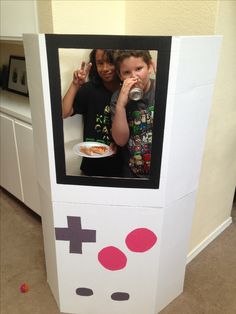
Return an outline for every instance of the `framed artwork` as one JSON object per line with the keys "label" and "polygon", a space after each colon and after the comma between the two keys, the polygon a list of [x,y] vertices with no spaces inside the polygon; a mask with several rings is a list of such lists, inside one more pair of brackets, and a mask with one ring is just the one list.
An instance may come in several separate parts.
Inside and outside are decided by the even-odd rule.
{"label": "framed artwork", "polygon": [[26,69],[25,58],[20,56],[15,56],[11,55],[9,59],[8,77],[7,86],[7,90],[11,91],[12,92],[26,96],[28,96],[28,92],[27,79]]}
{"label": "framed artwork", "polygon": [[[158,189],[160,177],[163,140],[168,82],[169,69],[171,45],[171,36],[141,36],[97,35],[62,35],[46,34],[46,44],[50,92],[53,131],[55,162],[56,176],[58,184],[84,185],[117,187]],[[67,170],[67,160],[66,156],[67,150],[65,140],[65,135],[64,124],[62,116],[62,99],[66,89],[63,86],[65,80],[63,74],[69,74],[68,82],[70,82],[72,73],[76,65],[80,65],[82,60],[88,60],[87,56],[93,49],[106,49],[117,50],[121,49],[130,50],[147,50],[152,54],[152,58],[157,67],[153,77],[155,81],[154,113],[151,117],[153,125],[150,139],[151,143],[151,149],[149,153],[150,172],[148,177],[143,178],[139,177],[130,178],[129,176],[107,177],[105,174],[100,176],[87,176],[79,172],[72,173]],[[75,65],[71,66],[72,59],[75,58]],[[83,131],[83,124],[77,126]],[[77,162],[77,168],[79,171],[79,159]],[[79,55],[82,56],[80,61]]]}

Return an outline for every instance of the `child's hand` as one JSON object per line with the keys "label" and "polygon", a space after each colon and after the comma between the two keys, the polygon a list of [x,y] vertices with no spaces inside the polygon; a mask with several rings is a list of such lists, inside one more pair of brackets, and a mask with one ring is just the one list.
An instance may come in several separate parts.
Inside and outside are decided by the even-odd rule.
{"label": "child's hand", "polygon": [[129,93],[133,86],[134,87],[138,82],[138,78],[136,77],[133,77],[125,79],[122,85],[122,87],[119,96],[118,101],[120,105],[126,106],[129,97]]}
{"label": "child's hand", "polygon": [[155,62],[152,60],[150,64],[153,69],[154,74],[156,74],[156,70],[157,66]]}
{"label": "child's hand", "polygon": [[115,154],[117,153],[117,146],[113,141],[110,145],[110,149],[114,155]]}
{"label": "child's hand", "polygon": [[77,86],[81,86],[85,83],[90,70],[92,65],[92,63],[89,63],[87,64],[83,61],[80,69],[75,71],[73,74],[73,84]]}

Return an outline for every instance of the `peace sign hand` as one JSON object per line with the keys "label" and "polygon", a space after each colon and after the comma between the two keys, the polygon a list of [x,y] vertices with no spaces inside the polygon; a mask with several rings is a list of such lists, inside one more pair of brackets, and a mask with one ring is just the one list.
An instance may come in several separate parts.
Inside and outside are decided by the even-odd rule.
{"label": "peace sign hand", "polygon": [[81,64],[81,68],[73,73],[73,84],[77,86],[82,86],[86,81],[88,75],[92,66],[92,63],[87,63],[87,64],[83,61]]}

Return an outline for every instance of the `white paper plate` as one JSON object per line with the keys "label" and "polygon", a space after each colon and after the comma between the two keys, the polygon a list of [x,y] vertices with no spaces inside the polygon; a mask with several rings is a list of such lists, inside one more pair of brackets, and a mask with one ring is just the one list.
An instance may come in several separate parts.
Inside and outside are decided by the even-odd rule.
{"label": "white paper plate", "polygon": [[[73,148],[74,153],[80,156],[90,158],[102,158],[110,156],[114,154],[114,153],[110,147],[108,145],[97,142],[81,142],[83,143],[76,144]],[[97,146],[106,147],[107,149],[107,151],[103,154],[93,153],[92,155],[86,154],[87,153],[81,151],[81,147],[85,148],[89,148],[93,146]]]}

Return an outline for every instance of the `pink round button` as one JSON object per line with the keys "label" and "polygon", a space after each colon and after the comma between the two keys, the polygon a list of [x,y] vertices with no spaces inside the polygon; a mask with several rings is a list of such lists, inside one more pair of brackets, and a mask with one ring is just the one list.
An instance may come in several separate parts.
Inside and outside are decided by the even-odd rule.
{"label": "pink round button", "polygon": [[110,246],[102,249],[98,254],[98,259],[102,266],[107,269],[113,271],[122,269],[126,266],[127,260],[126,256],[125,255],[122,251],[115,247],[111,246]]}
{"label": "pink round button", "polygon": [[146,228],[139,228],[134,230],[128,234],[125,241],[128,248],[133,252],[145,252],[152,248],[156,242],[157,240],[157,236],[150,230]]}

